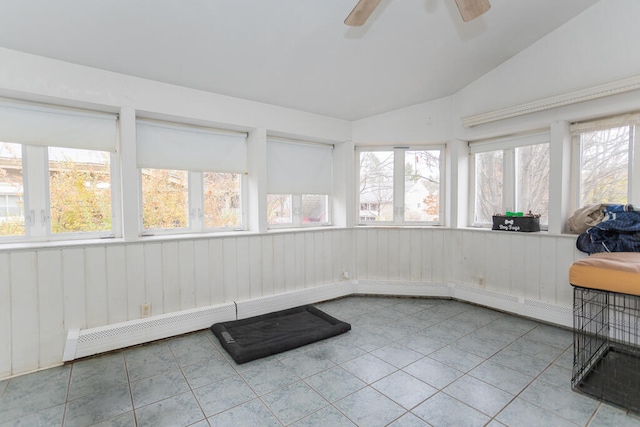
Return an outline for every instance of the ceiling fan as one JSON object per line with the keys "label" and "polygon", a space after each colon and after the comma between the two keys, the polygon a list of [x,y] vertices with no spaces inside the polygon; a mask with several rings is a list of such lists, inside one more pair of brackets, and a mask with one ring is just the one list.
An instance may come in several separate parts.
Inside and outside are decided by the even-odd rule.
{"label": "ceiling fan", "polygon": [[[362,26],[373,12],[379,4],[381,0],[359,0],[355,7],[344,21],[345,24],[351,26]],[[468,22],[487,12],[491,6],[488,0],[455,0],[463,21]]]}

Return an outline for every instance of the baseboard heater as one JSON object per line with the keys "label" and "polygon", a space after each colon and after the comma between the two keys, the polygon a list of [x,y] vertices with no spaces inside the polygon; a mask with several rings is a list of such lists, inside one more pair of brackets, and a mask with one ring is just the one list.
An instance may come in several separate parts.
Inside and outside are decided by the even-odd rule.
{"label": "baseboard heater", "polygon": [[187,310],[88,329],[73,329],[68,332],[63,358],[64,362],[105,352],[192,332],[209,328],[212,324],[247,318],[286,309],[352,295],[366,295],[449,298],[472,303],[567,327],[572,327],[572,308],[547,303],[484,289],[468,287],[460,284],[353,280],[269,296]]}
{"label": "baseboard heater", "polygon": [[192,309],[87,329],[69,329],[62,361],[65,362],[106,352],[187,333],[209,328],[212,324],[242,319],[271,312],[351,295],[354,291],[355,281],[345,281],[334,284],[279,294],[271,296]]}
{"label": "baseboard heater", "polygon": [[69,331],[63,355],[63,362],[157,340],[208,328],[212,323],[228,321],[236,319],[236,308],[235,303],[223,304],[187,310],[114,324],[100,327],[85,329],[73,329]]}

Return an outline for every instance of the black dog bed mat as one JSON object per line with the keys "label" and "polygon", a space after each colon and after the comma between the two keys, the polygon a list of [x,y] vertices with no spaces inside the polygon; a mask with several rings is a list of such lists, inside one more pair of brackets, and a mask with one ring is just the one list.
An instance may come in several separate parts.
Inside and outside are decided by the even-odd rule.
{"label": "black dog bed mat", "polygon": [[289,350],[344,333],[351,329],[351,325],[336,319],[316,308],[308,305],[240,320],[213,324],[210,328],[225,349],[238,364],[245,363],[257,359]]}

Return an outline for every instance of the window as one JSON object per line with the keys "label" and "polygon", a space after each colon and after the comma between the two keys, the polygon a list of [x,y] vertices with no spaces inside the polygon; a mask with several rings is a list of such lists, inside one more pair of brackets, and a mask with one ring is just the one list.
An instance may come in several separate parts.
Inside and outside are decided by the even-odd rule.
{"label": "window", "polygon": [[282,225],[295,226],[318,226],[328,224],[330,220],[328,216],[329,210],[329,200],[327,195],[295,195],[269,194],[267,197],[267,206],[268,224],[272,226]]}
{"label": "window", "polygon": [[490,223],[492,220],[492,215],[503,211],[503,150],[495,150],[476,154],[475,159],[475,169],[476,173],[475,188],[475,216],[474,223]]}
{"label": "window", "polygon": [[21,236],[25,235],[25,219],[24,214],[22,148],[20,144],[4,143],[0,142],[0,236]]}
{"label": "window", "polygon": [[359,215],[360,221],[378,221],[389,222],[394,220],[394,151],[362,151],[360,155],[359,167],[360,181],[359,201],[361,208]]}
{"label": "window", "polygon": [[116,115],[13,101],[0,101],[0,182],[0,237],[25,238],[36,240],[57,238],[100,237],[112,236],[119,232],[113,206],[114,197],[111,180],[115,157],[116,139]]}
{"label": "window", "polygon": [[241,178],[240,174],[203,172],[204,188],[204,228],[237,228],[242,226],[240,188],[241,182]]}
{"label": "window", "polygon": [[404,173],[404,221],[410,221],[438,223],[440,219],[440,185],[441,181],[440,172],[440,150],[408,150],[404,152],[405,175]]}
{"label": "window", "polygon": [[110,157],[108,152],[66,148],[48,147],[49,171],[49,187],[51,233],[86,232],[103,232],[112,230],[112,211]]}
{"label": "window", "polygon": [[292,204],[292,195],[270,194],[267,197],[267,217],[269,225],[275,225],[280,224],[293,225]]}
{"label": "window", "polygon": [[640,114],[629,114],[611,118],[582,123],[576,123],[571,126],[571,132],[574,139],[574,152],[577,158],[577,166],[574,175],[577,186],[575,208],[591,204],[608,203],[625,204],[637,199],[639,188],[634,188],[632,183],[640,174],[639,165],[632,161],[634,151],[638,149],[636,145],[636,131],[640,122]]}
{"label": "window", "polygon": [[549,139],[548,132],[510,137],[487,141],[470,143],[470,151],[473,157],[472,165],[473,173],[471,177],[473,181],[473,215],[472,224],[478,226],[491,225],[493,215],[508,211],[541,214],[540,222],[544,225],[548,224],[549,186]]}
{"label": "window", "polygon": [[179,229],[188,227],[189,208],[188,201],[188,172],[179,170],[154,169],[144,168],[141,172],[142,208],[143,229]]}
{"label": "window", "polygon": [[242,229],[244,221],[243,214],[243,176],[246,170],[246,134],[215,129],[146,120],[139,120],[137,124],[137,159],[140,170],[142,215],[141,226],[143,234],[174,232]]}
{"label": "window", "polygon": [[441,201],[443,169],[441,166],[443,147],[423,149],[400,148],[375,150],[362,149],[358,151],[359,189],[359,208],[358,218],[360,224],[375,223],[411,223],[440,224],[443,206]]}
{"label": "window", "polygon": [[330,221],[330,206],[329,197],[332,192],[332,164],[333,146],[281,139],[269,138],[267,145],[267,222],[270,227],[286,226],[291,227],[328,225]]}
{"label": "window", "polygon": [[530,211],[541,215],[540,220],[541,224],[548,225],[549,201],[549,174],[550,160],[549,143],[538,144],[520,147],[515,148],[516,191],[515,200],[515,210],[526,213]]}

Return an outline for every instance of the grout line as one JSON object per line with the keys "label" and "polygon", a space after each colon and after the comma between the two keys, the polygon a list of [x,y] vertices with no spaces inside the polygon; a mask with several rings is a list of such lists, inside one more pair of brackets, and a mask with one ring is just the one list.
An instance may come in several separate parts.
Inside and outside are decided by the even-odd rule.
{"label": "grout line", "polygon": [[[319,395],[327,404],[318,410],[306,415],[299,419],[292,421],[294,423],[313,415],[319,411],[330,407],[334,408],[337,412],[343,414],[347,419],[351,419],[336,407],[335,403],[364,390],[368,388],[376,390],[372,384],[400,371],[417,379],[423,382],[437,390],[435,394],[431,396],[407,410],[406,408],[384,394],[380,393],[403,409],[404,413],[391,422],[410,413],[422,420],[411,411],[439,393],[443,393],[461,403],[472,408],[477,411],[486,415],[481,411],[464,402],[459,400],[445,392],[444,389],[465,376],[468,376],[510,394],[508,391],[504,390],[497,386],[487,383],[483,380],[475,377],[469,373],[474,369],[484,363],[490,360],[498,353],[504,350],[526,335],[545,324],[534,320],[535,326],[525,332],[517,331],[514,335],[515,338],[511,340],[498,351],[487,357],[468,352],[482,359],[482,361],[467,371],[463,372],[461,376],[443,388],[439,389],[403,370],[412,364],[424,359],[436,360],[428,356],[434,352],[425,355],[419,351],[415,351],[422,356],[417,360],[403,367],[399,368],[393,365],[394,370],[388,374],[370,383],[365,381],[354,375],[344,368],[344,365],[358,358],[366,355],[370,355],[385,363],[390,363],[372,353],[387,346],[395,344],[406,347],[401,339],[397,340],[388,339],[383,335],[387,342],[369,351],[354,344],[352,340],[345,340],[344,345],[350,345],[364,352],[362,354],[338,363],[330,359],[333,365],[323,369],[313,374],[303,378],[293,372],[282,362],[282,358],[275,358],[273,361],[278,363],[286,369],[294,374],[298,379],[292,383],[282,386],[263,394],[262,396],[258,395],[245,378],[243,374],[251,370],[260,369],[262,365],[258,365],[247,370],[239,371],[237,366],[228,358],[225,355],[224,351],[216,346],[213,335],[209,334],[203,336],[223,358],[231,367],[236,375],[256,394],[256,398],[250,400],[234,406],[234,408],[243,405],[256,399],[263,404],[279,423],[281,426],[283,424],[273,411],[264,401],[263,397],[268,394],[292,385],[293,384],[301,383]],[[308,379],[334,368],[342,369],[362,381],[365,385],[361,388],[344,396],[332,403],[307,382]],[[563,351],[550,362],[520,351],[517,352],[544,362],[547,365],[525,385],[519,392],[514,395],[512,399],[501,408],[490,420],[495,420],[510,405],[519,398],[532,405],[559,418],[571,421],[551,410],[525,399],[520,396],[533,384],[537,381],[541,381],[554,387],[559,388],[555,385],[544,380],[541,376],[552,366],[556,366],[564,369],[568,369],[563,366],[555,364],[567,353],[574,343],[572,343],[563,348],[551,346]],[[347,317],[352,321],[360,319],[366,320],[369,317],[374,316],[381,310],[393,310],[393,306],[401,303],[406,299],[402,298],[394,298],[395,304],[373,307],[369,301],[365,308],[357,304],[351,311],[357,315],[349,314]],[[417,324],[423,321],[415,316],[438,307],[443,307],[447,301],[443,300],[443,302],[435,305],[431,305],[423,309],[413,313],[406,313],[400,310],[397,310],[399,317],[387,320],[387,324],[410,320],[414,320]],[[196,396],[193,388],[187,379],[182,366],[179,365],[175,354],[172,348],[167,344],[165,344],[173,360],[187,384],[188,388],[203,414],[207,423],[209,422],[205,412]],[[125,372],[127,376],[127,382],[129,389],[132,409],[136,426],[138,425],[138,421],[136,411],[133,400],[133,395],[130,376],[126,356],[126,348],[115,352],[120,354],[123,359]],[[434,324],[412,331],[407,338],[414,337],[420,335],[425,331],[438,325],[442,325],[463,314],[472,310],[466,309],[455,314],[439,320]],[[444,344],[443,348],[450,346],[465,337],[472,335],[478,330],[489,326],[495,322],[508,316],[521,317],[516,314],[506,313],[487,308],[497,313],[501,313],[504,315],[497,318],[484,325],[477,327],[473,331]],[[64,404],[65,406],[62,418],[62,426],[66,421],[67,409],[73,377],[75,362],[71,362],[67,382],[67,387]],[[369,334],[369,333],[376,334],[376,324],[367,324],[363,326],[356,326],[354,333],[359,331]],[[601,401],[590,415],[585,425],[591,424],[598,412],[604,405]],[[307,350],[303,347],[301,351],[288,357],[305,354],[318,348],[310,346]],[[10,379],[0,392],[0,399],[6,396],[7,390],[9,386]],[[498,365],[515,371],[523,377],[528,377],[528,375],[494,361]],[[361,298],[357,296],[344,297],[346,302],[345,307],[351,306],[348,300],[350,298]],[[533,342],[542,343],[548,345],[546,341],[532,340]],[[342,306],[339,303],[334,310],[340,311]],[[175,337],[161,340],[166,343]],[[211,384],[226,380],[226,378],[220,380],[211,382]],[[222,413],[233,408],[226,408]],[[460,302],[460,304],[471,305],[464,302]],[[427,315],[425,322],[429,323]],[[383,300],[388,298],[382,297],[378,297]],[[441,341],[435,338],[428,338],[434,340]],[[236,319],[237,317],[237,303],[236,305]],[[457,321],[464,321],[463,317]],[[346,313],[351,312],[347,308]],[[45,409],[39,409],[36,413]],[[463,347],[461,350],[466,351]],[[451,368],[458,370],[456,367]],[[123,415],[119,414],[114,417]]]}
{"label": "grout line", "polygon": [[[133,394],[131,386],[131,381],[128,368],[126,357],[126,352],[122,350],[122,356],[124,364],[124,367],[127,378],[127,384],[129,389],[131,405],[134,421],[136,427],[138,427],[138,423],[136,410],[134,401],[133,400]],[[120,415],[122,414],[117,414]]]}

